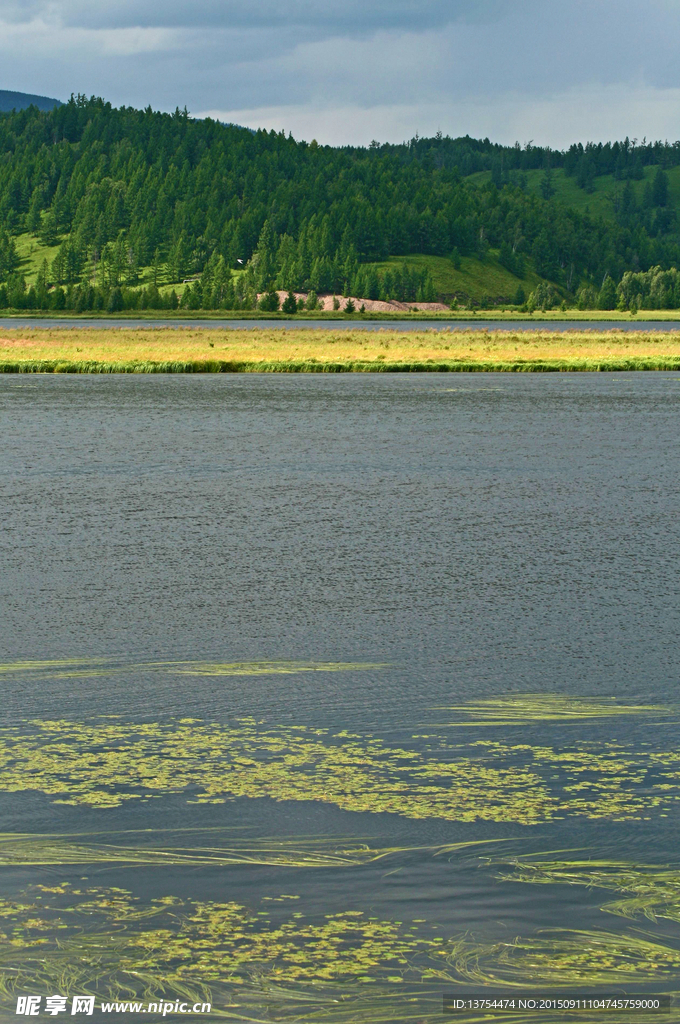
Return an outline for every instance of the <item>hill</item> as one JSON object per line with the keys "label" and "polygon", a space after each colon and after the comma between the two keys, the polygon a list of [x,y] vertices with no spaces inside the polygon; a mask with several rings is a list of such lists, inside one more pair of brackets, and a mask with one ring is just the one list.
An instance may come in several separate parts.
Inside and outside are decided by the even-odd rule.
{"label": "hill", "polygon": [[0,90],[0,112],[9,112],[13,110],[22,110],[27,108],[31,105],[42,111],[48,111],[62,105],[61,101],[56,99],[43,96],[5,90]]}
{"label": "hill", "polygon": [[[162,302],[189,278],[189,308],[252,308],[256,294],[275,290],[343,294],[423,303],[452,298],[508,304],[531,290],[537,303],[617,301],[616,286],[628,274],[680,265],[680,144],[599,144],[556,152],[535,147],[501,147],[484,140],[417,137],[400,146],[372,144],[369,148],[319,146],[276,133],[193,119],[186,110],[170,114],[112,106],[101,99],[79,96],[51,110],[26,109],[0,114],[0,281],[6,281],[4,304],[62,302],[52,286],[67,288],[63,302],[80,302],[83,308],[122,308],[120,302]],[[652,301],[651,284],[637,280],[625,289],[626,301]],[[663,284],[664,301],[676,302],[674,277]],[[130,290],[143,285],[152,291],[144,299]]]}

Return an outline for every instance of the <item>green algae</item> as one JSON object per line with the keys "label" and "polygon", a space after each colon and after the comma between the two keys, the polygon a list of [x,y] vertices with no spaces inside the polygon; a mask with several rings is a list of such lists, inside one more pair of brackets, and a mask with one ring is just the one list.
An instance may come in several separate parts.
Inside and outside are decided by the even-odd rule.
{"label": "green algae", "polygon": [[[176,867],[208,867],[238,865],[273,866],[307,870],[364,866],[406,853],[419,852],[439,856],[498,841],[472,841],[436,846],[414,847],[377,847],[349,838],[278,838],[239,839],[232,834],[235,830],[215,828],[211,831],[214,842],[212,846],[186,845],[187,838],[205,834],[205,829],[189,829],[180,834],[171,829],[174,842],[158,843],[159,835],[155,829],[120,833],[48,834],[0,834],[0,867],[85,865],[89,864]],[[151,835],[156,841],[153,846],[145,842]],[[185,839],[184,845],[177,844],[179,839]]]}
{"label": "green algae", "polygon": [[167,661],[128,663],[103,658],[35,661],[31,660],[0,664],[0,674],[57,678],[69,678],[136,673],[162,673],[198,676],[245,676],[284,675],[311,672],[337,672],[375,670],[389,667],[383,663],[351,662],[279,661],[264,660],[248,662]]}
{"label": "green algae", "polygon": [[384,663],[287,662],[263,661],[257,662],[214,663],[202,662],[167,664],[167,671],[178,674],[201,676],[242,676],[282,674],[295,674],[309,672],[338,672],[383,669],[389,666]]}
{"label": "green algae", "polygon": [[469,936],[448,936],[425,921],[398,921],[355,909],[306,916],[296,893],[271,894],[252,907],[236,901],[197,900],[168,895],[144,902],[123,887],[93,887],[63,883],[33,886],[13,899],[0,899],[0,1002],[9,1004],[16,992],[97,994],[100,999],[181,999],[212,1002],[214,1015],[249,1020],[293,1020],[371,1021],[423,1020],[427,997],[434,1017],[432,985],[475,986],[498,990],[542,985],[558,991],[576,987],[652,985],[664,990],[675,983],[680,966],[680,949],[653,936],[593,930],[553,930],[504,942],[477,942]]}
{"label": "green algae", "polygon": [[509,872],[505,872],[501,877],[507,880],[531,884],[567,884],[607,890],[621,894],[622,899],[605,903],[601,909],[605,912],[629,919],[645,918],[651,922],[661,918],[680,923],[680,870],[666,865],[637,864],[633,862],[612,860],[548,860],[540,859],[518,859],[513,861]]}
{"label": "green algae", "polygon": [[346,810],[396,813],[412,818],[439,817],[452,820],[538,820],[550,813],[552,800],[536,774],[511,765],[493,766],[485,755],[443,763],[411,750],[388,746],[378,738],[297,726],[268,728],[252,719],[242,719],[230,726],[187,719],[175,722],[129,724],[105,719],[93,722],[37,721],[26,729],[0,729],[0,791],[17,792],[34,789],[55,797],[58,802],[103,807],[119,806],[124,801],[181,792],[195,786],[190,803],[219,803],[238,797],[327,802]]}
{"label": "green algae", "polygon": [[660,705],[622,704],[612,698],[580,697],[550,694],[517,694],[491,698],[484,700],[434,709],[452,711],[464,716],[462,721],[446,724],[466,726],[499,726],[522,725],[528,722],[542,722],[546,721],[565,722],[621,716],[639,715],[644,716],[661,716],[676,715],[678,709]]}
{"label": "green algae", "polygon": [[511,822],[530,825],[574,815],[617,821],[646,818],[653,812],[666,813],[680,798],[680,751],[637,749],[612,741],[580,742],[561,747],[484,740],[412,749],[390,745],[379,737],[298,726],[269,725],[248,717],[226,724],[191,719],[135,723],[106,718],[83,722],[41,720],[0,730],[0,792],[39,791],[61,803],[103,808],[120,806],[123,802],[187,792],[190,803],[220,803],[237,798],[326,802],[346,811],[395,814],[412,819]]}
{"label": "green algae", "polygon": [[381,918],[353,909],[307,917],[299,910],[298,896],[288,893],[260,902],[261,910],[233,901],[198,901],[169,896],[143,902],[122,887],[79,887],[63,883],[49,886],[36,885],[13,900],[0,899],[0,995],[8,999],[17,991],[77,993],[96,992],[103,998],[191,997],[196,1001],[222,1002],[226,1011],[240,999],[239,990],[250,990],[250,998],[299,1005],[301,1001],[319,1001],[332,995],[334,1003],[360,985],[398,985],[420,981],[433,956],[440,957],[446,941],[435,928]]}
{"label": "green algae", "polygon": [[540,985],[558,989],[657,983],[667,985],[676,982],[680,966],[680,949],[648,936],[589,930],[545,930],[529,938],[521,937],[510,942],[478,943],[465,938],[453,942],[441,952],[447,966],[431,969],[423,976],[453,983],[466,983],[501,988],[512,986],[523,988]]}

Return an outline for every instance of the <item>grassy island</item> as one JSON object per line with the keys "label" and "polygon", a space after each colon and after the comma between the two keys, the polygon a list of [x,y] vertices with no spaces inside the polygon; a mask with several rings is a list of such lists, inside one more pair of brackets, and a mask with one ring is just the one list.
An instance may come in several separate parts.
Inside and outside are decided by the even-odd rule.
{"label": "grassy island", "polygon": [[494,371],[519,372],[645,370],[680,370],[680,332],[580,331],[576,329],[562,332],[537,329],[532,331],[447,329],[404,332],[392,329],[364,330],[227,329],[183,327],[166,328],[109,328],[31,329],[0,330],[0,372],[128,373],[133,372],[353,372]]}

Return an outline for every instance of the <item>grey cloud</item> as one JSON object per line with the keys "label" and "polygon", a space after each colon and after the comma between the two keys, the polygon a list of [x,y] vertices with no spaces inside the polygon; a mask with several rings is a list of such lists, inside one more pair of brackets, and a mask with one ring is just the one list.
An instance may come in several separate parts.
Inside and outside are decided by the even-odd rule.
{"label": "grey cloud", "polygon": [[[455,106],[497,102],[503,109],[530,110],[540,101],[542,124],[549,123],[550,97],[565,96],[571,89],[588,86],[589,103],[608,105],[617,88],[632,87],[668,89],[680,86],[680,61],[676,41],[680,33],[680,0],[561,0],[292,0],[286,5],[274,0],[246,4],[241,0],[134,0],[0,0],[0,21],[7,23],[5,45],[0,32],[4,87],[67,97],[72,90],[103,95],[114,102],[169,109],[186,104],[191,111],[281,109],[398,108],[455,110]],[[128,45],[126,33],[160,31],[147,47]],[[554,117],[565,116],[558,103]]]}
{"label": "grey cloud", "polygon": [[325,35],[379,28],[407,29],[412,31],[439,26],[457,21],[483,23],[501,18],[513,7],[513,0],[422,0],[416,3],[410,0],[290,0],[285,5],[278,0],[262,0],[249,4],[239,0],[169,0],[161,5],[155,0],[100,0],[96,3],[78,0],[5,0],[0,5],[0,16],[13,21],[24,21],[37,17],[60,21],[65,25],[95,28],[113,28],[150,25],[165,27],[204,28],[252,28],[264,30],[270,27],[314,28]]}

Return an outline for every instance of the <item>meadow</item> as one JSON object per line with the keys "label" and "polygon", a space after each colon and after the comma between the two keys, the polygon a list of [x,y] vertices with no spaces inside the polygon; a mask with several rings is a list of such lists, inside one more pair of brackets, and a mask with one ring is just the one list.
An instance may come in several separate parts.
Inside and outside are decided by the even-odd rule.
{"label": "meadow", "polygon": [[680,369],[680,332],[663,331],[583,330],[556,331],[536,329],[531,331],[450,329],[403,332],[396,330],[307,330],[199,328],[180,326],[172,328],[100,328],[86,327],[0,330],[0,372],[277,372],[544,371],[663,370]]}

